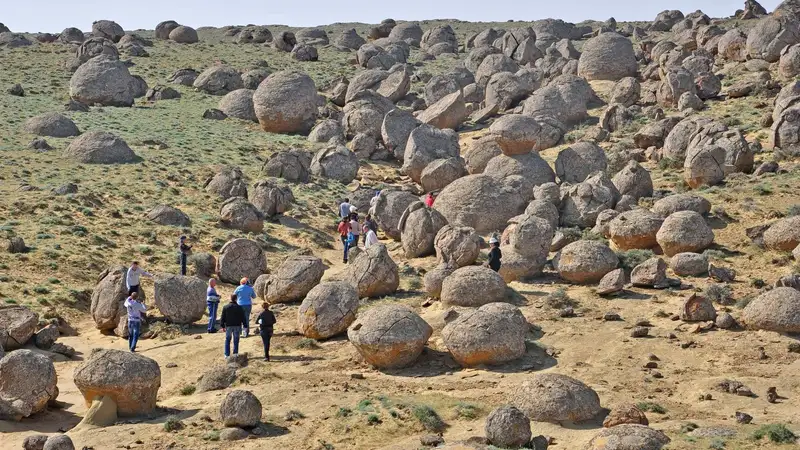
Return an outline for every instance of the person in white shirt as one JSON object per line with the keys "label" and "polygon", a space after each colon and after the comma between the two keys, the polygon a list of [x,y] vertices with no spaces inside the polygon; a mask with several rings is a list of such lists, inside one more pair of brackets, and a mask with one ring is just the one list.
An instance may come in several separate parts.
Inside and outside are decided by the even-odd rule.
{"label": "person in white shirt", "polygon": [[352,205],[349,202],[349,198],[345,198],[344,202],[339,205],[339,210],[340,218],[348,218],[350,215],[350,209]]}
{"label": "person in white shirt", "polygon": [[141,324],[146,308],[144,304],[138,301],[138,293],[133,291],[124,303],[128,317],[128,335],[129,349],[132,353],[136,351],[136,347],[140,334]]}
{"label": "person in white shirt", "polygon": [[380,242],[379,241],[375,232],[371,229],[367,229],[367,231],[364,240],[365,245],[365,249],[367,249],[374,245],[378,244]]}
{"label": "person in white shirt", "polygon": [[377,190],[374,195],[370,200],[370,207],[368,211],[368,215],[373,215],[375,214],[375,210],[380,194],[381,190]]}
{"label": "person in white shirt", "polygon": [[129,295],[134,292],[139,293],[140,277],[143,276],[152,278],[152,274],[143,270],[139,265],[137,261],[133,261],[130,267],[127,272],[126,279],[126,283],[128,290]]}
{"label": "person in white shirt", "polygon": [[362,228],[358,220],[358,216],[355,213],[351,215],[350,226],[351,233],[353,234],[353,246],[357,247],[361,233]]}

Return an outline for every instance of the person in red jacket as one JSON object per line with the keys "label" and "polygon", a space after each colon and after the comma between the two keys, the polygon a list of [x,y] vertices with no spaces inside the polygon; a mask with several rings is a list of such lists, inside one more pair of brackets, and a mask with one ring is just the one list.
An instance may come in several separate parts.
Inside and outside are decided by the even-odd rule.
{"label": "person in red jacket", "polygon": [[429,206],[429,208],[433,206],[435,199],[435,198],[432,192],[430,192],[426,195],[425,199],[424,203],[425,203],[428,208]]}
{"label": "person in red jacket", "polygon": [[338,231],[340,235],[340,238],[344,248],[343,252],[343,262],[346,263],[348,262],[348,249],[349,251],[348,235],[350,232],[350,226],[349,217],[342,217],[338,226]]}

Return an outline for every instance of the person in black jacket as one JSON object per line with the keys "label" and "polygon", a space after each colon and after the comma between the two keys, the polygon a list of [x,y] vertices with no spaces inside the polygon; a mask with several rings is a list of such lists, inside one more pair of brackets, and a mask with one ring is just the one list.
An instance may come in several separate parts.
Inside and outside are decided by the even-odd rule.
{"label": "person in black jacket", "polygon": [[245,316],[244,311],[241,306],[237,304],[237,295],[232,294],[230,298],[230,303],[223,307],[220,322],[221,328],[225,333],[225,341],[224,354],[226,358],[230,356],[230,349],[231,339],[233,339],[233,354],[237,356],[238,352],[239,341],[242,329],[245,322]]}
{"label": "person in black jacket", "polygon": [[501,263],[502,253],[501,253],[499,241],[493,236],[490,240],[491,249],[489,253],[489,257],[487,263],[490,268],[496,272],[500,271]]}
{"label": "person in black jacket", "polygon": [[263,343],[265,356],[265,361],[270,361],[270,343],[273,332],[273,327],[276,322],[276,318],[272,311],[269,310],[269,304],[265,302],[263,305],[263,310],[257,318],[256,322],[260,328],[260,334]]}

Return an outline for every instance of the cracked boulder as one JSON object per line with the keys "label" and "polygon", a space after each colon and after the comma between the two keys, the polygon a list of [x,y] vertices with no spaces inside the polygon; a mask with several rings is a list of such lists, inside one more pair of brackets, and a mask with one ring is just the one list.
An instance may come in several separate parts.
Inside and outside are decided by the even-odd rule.
{"label": "cracked boulder", "polygon": [[196,277],[184,276],[169,274],[156,274],[154,285],[155,290],[154,297],[155,306],[171,323],[180,324],[190,324],[202,318],[206,307],[205,297],[206,287],[204,281]]}
{"label": "cracked boulder", "polygon": [[446,305],[468,307],[476,307],[491,303],[504,301],[506,294],[506,284],[502,277],[491,269],[483,266],[467,266],[456,270],[453,274],[444,279],[442,286],[441,297],[442,303]]}
{"label": "cracked boulder", "polygon": [[39,317],[37,313],[24,306],[5,306],[0,308],[0,346],[7,351],[18,349],[23,347],[33,336],[37,328]]}
{"label": "cracked boulder", "polygon": [[359,307],[359,296],[355,288],[350,283],[338,282],[327,282],[319,284],[310,290],[303,301],[298,311],[298,331],[306,337],[313,339],[326,339],[344,333],[356,318],[356,313]]}
{"label": "cracked boulder", "polygon": [[367,297],[380,297],[393,294],[399,286],[399,272],[397,264],[392,259],[385,245],[378,244],[370,247],[351,259],[350,263],[352,267],[345,275],[345,280],[351,283],[357,290],[360,298]]}
{"label": "cracked boulder", "polygon": [[267,273],[267,266],[266,255],[260,246],[256,241],[245,239],[234,239],[229,241],[221,248],[218,263],[218,268],[220,280],[232,284],[238,285],[241,279],[245,277],[251,280],[255,280],[262,274]]}
{"label": "cracked boulder", "polygon": [[434,243],[437,234],[441,228],[447,225],[447,221],[438,210],[429,208],[422,202],[417,201],[408,206],[399,220],[398,227],[401,233],[401,240],[404,252],[407,258],[421,257],[430,255],[435,252]]}
{"label": "cracked boulder", "polygon": [[582,382],[569,376],[553,373],[540,373],[531,376],[524,381],[511,391],[508,398],[508,403],[524,412],[532,421],[557,423],[562,421],[581,422],[592,419],[602,410],[599,397],[595,391]]}
{"label": "cracked boulder", "polygon": [[58,395],[57,376],[53,363],[47,356],[24,349],[11,352],[0,359],[0,419],[15,421],[19,421],[23,418],[44,411],[49,403],[55,400]]}
{"label": "cracked boulder", "polygon": [[392,369],[406,367],[414,363],[422,352],[433,331],[430,325],[412,310],[406,306],[395,304],[385,304],[370,308],[362,312],[348,329],[348,339],[368,364],[380,369]]}
{"label": "cracked boulder", "polygon": [[[93,290],[91,300],[90,313],[95,323],[96,329],[109,331],[115,329],[124,313],[124,309],[123,304],[128,295],[128,290],[126,284],[126,278],[127,268],[122,266],[114,266],[108,268],[99,275],[97,284]],[[139,295],[139,300],[144,301],[144,292],[140,290]]]}
{"label": "cracked boulder", "polygon": [[443,263],[451,262],[457,268],[472,265],[477,259],[480,254],[482,239],[473,228],[445,225],[437,233],[434,240],[434,246],[438,262]]}
{"label": "cracked boulder", "polygon": [[464,367],[472,367],[482,365],[496,365],[506,363],[521,358],[526,352],[525,339],[529,325],[519,309],[512,305],[505,303],[489,303],[477,309],[468,310],[458,314],[456,318],[448,322],[442,330],[442,338],[445,345],[455,360]]}
{"label": "cracked boulder", "polygon": [[269,277],[264,290],[264,299],[271,304],[298,301],[304,298],[320,281],[325,271],[326,267],[321,259],[309,254],[294,253],[290,255],[283,262]]}

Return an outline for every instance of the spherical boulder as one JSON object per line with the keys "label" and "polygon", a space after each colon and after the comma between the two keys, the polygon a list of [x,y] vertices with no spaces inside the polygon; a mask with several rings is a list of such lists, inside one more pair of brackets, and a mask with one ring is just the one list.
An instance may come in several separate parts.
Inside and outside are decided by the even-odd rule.
{"label": "spherical boulder", "polygon": [[358,292],[351,284],[344,282],[326,282],[317,285],[308,292],[298,311],[298,331],[306,337],[314,339],[326,339],[344,333],[355,319],[359,304]]}
{"label": "spherical boulder", "polygon": [[139,158],[127,144],[124,140],[108,132],[95,131],[85,133],[73,140],[63,153],[64,157],[74,160],[79,163],[92,164],[122,164],[138,162]]}
{"label": "spherical boulder", "polygon": [[177,43],[190,44],[197,43],[199,39],[197,32],[194,28],[187,26],[182,25],[173,29],[169,34],[169,39]]}
{"label": "spherical boulder", "polygon": [[439,195],[434,206],[447,220],[449,224],[456,226],[466,226],[474,229],[479,233],[492,232],[504,228],[509,219],[523,212],[527,202],[526,196],[513,186],[491,176],[483,174],[476,174],[463,177],[449,184]]}
{"label": "spherical boulder", "polygon": [[741,320],[747,328],[785,333],[800,333],[800,291],[789,287],[778,287],[759,296],[748,304],[742,312]]}
{"label": "spherical boulder", "polygon": [[636,424],[622,424],[609,428],[604,428],[590,440],[583,450],[660,450],[671,441],[662,431],[653,429],[647,426]]}
{"label": "spherical boulder", "polygon": [[60,42],[67,44],[79,44],[83,43],[85,39],[85,35],[80,29],[73,27],[66,28],[60,33],[58,38]]}
{"label": "spherical boulder", "polygon": [[527,321],[517,307],[504,303],[490,303],[473,310],[464,311],[446,324],[442,331],[443,342],[456,361],[462,366],[471,367],[482,365],[498,365],[521,358],[525,353],[525,337],[528,327]]}
{"label": "spherical boulder", "polygon": [[443,304],[447,305],[469,307],[477,307],[491,303],[504,301],[506,294],[506,285],[501,276],[489,268],[481,266],[467,266],[456,270],[453,274],[444,279],[442,286],[441,297]]}
{"label": "spherical boulder", "polygon": [[351,258],[350,263],[354,266],[345,276],[345,280],[357,288],[360,298],[367,297],[379,297],[389,295],[395,292],[399,286],[399,271],[397,265],[392,259],[384,245],[380,244],[371,247]]}
{"label": "spherical boulder", "polygon": [[536,152],[529,152],[529,153],[510,156],[503,154],[497,156],[488,161],[484,170],[483,174],[491,176],[499,180],[504,181],[512,177],[516,176],[520,183],[519,190],[521,194],[526,202],[531,200],[533,188],[539,185],[555,181],[555,174],[549,164]]}
{"label": "spherical boulder", "polygon": [[540,373],[534,375],[512,389],[509,395],[509,403],[522,411],[533,421],[558,423],[563,421],[582,422],[594,418],[601,410],[600,401],[596,392],[582,382],[569,376],[553,373]]}
{"label": "spherical boulder", "polygon": [[0,419],[17,421],[45,410],[49,402],[55,400],[58,394],[56,371],[52,361],[46,356],[26,349],[11,351],[0,359],[0,414]]}
{"label": "spherical boulder", "polygon": [[665,218],[674,213],[680,211],[693,211],[701,215],[707,215],[711,209],[711,203],[703,197],[693,194],[674,194],[663,198],[655,202],[652,208],[653,212]]}
{"label": "spherical boulder", "polygon": [[247,182],[243,173],[239,167],[225,165],[219,168],[212,177],[205,182],[204,188],[207,192],[216,194],[224,200],[233,197],[247,197]]}
{"label": "spherical boulder", "polygon": [[100,20],[92,23],[92,35],[96,37],[100,37],[108,39],[116,43],[125,35],[123,28],[115,22],[110,20]]}
{"label": "spherical boulder", "polygon": [[502,448],[521,448],[530,443],[532,435],[530,423],[530,419],[520,410],[512,406],[501,406],[490,413],[485,422],[485,432],[487,440],[494,446]]}
{"label": "spherical boulder", "polygon": [[464,160],[458,156],[454,158],[437,159],[426,166],[420,177],[420,184],[425,192],[430,192],[439,191],[457,179],[465,175],[466,171]]}
{"label": "spherical boulder", "polygon": [[260,84],[253,97],[256,116],[264,131],[276,133],[308,133],[313,126],[317,115],[318,96],[315,84],[309,76],[301,72],[289,71],[280,71],[271,75]]}
{"label": "spherical boulder", "polygon": [[218,105],[219,110],[223,111],[228,117],[232,117],[243,120],[250,121],[257,121],[253,103],[253,95],[255,91],[248,89],[237,89],[226,94],[220,101]]}
{"label": "spherical boulder", "polygon": [[157,39],[168,40],[171,31],[180,26],[180,24],[172,20],[162,21],[163,22],[158,23],[155,29],[155,35]]}
{"label": "spherical boulder", "polygon": [[293,192],[289,187],[285,187],[280,185],[272,179],[258,180],[253,186],[249,193],[249,200],[264,217],[273,217],[279,214],[282,214],[291,209],[294,198]]}
{"label": "spherical boulder", "polygon": [[665,255],[670,257],[676,254],[684,252],[699,252],[705,249],[713,243],[714,239],[714,233],[700,214],[692,211],[680,211],[670,215],[665,219],[656,236],[656,240],[661,247]]}
{"label": "spherical boulder", "polygon": [[656,240],[656,235],[663,223],[663,219],[659,216],[644,209],[634,209],[634,210],[623,212],[610,221],[608,229],[610,239],[618,250],[643,249],[654,248],[658,244]]}
{"label": "spherical boulder", "polygon": [[709,261],[706,255],[689,252],[682,252],[674,255],[670,258],[669,266],[676,275],[681,276],[699,276],[705,274],[708,270]]}
{"label": "spherical boulder", "polygon": [[298,254],[292,254],[271,274],[266,285],[264,298],[270,304],[291,302],[303,299],[320,281],[325,271],[326,267],[321,259],[312,255]]}
{"label": "spherical boulder", "polygon": [[452,263],[456,268],[471,265],[476,261],[479,255],[482,242],[481,237],[477,234],[473,228],[445,225],[437,232],[434,241],[434,248],[437,256],[437,260],[441,263]]}
{"label": "spherical boulder", "polygon": [[618,190],[604,172],[595,172],[583,182],[575,185],[567,186],[562,186],[560,211],[561,225],[567,227],[578,227],[587,228],[595,225],[601,212],[615,207],[620,197]]}
{"label": "spherical boulder", "polygon": [[628,195],[637,200],[643,197],[652,197],[654,192],[652,179],[650,172],[641,166],[638,162],[631,160],[612,178],[612,182],[616,187],[621,195]]}
{"label": "spherical boulder", "polygon": [[304,150],[296,149],[283,150],[272,155],[263,166],[262,171],[264,175],[272,177],[281,178],[291,182],[307,182],[310,174],[309,169],[312,159],[312,154]]}
{"label": "spherical boulder", "polygon": [[632,44],[630,40],[616,33],[602,33],[586,42],[582,50],[578,65],[578,75],[584,77],[588,80],[608,80],[617,81],[627,77],[633,77],[637,76],[638,66]]}
{"label": "spherical boulder", "polygon": [[33,336],[37,328],[39,317],[37,313],[24,306],[9,305],[0,307],[0,346],[7,351],[18,349],[23,347]]}
{"label": "spherical boulder", "polygon": [[250,203],[245,197],[231,197],[223,202],[220,209],[220,225],[226,228],[234,229],[246,232],[259,233],[263,230],[264,224],[263,218],[255,206]]}
{"label": "spherical boulder", "polygon": [[122,417],[146,415],[151,413],[155,410],[158,391],[161,385],[161,375],[160,368],[157,362],[140,354],[117,350],[95,348],[89,356],[74,372],[74,383],[83,395],[87,409],[94,400],[107,395],[114,400],[117,406],[117,414]]}
{"label": "spherical boulder", "polygon": [[79,67],[71,77],[69,85],[69,93],[71,98],[89,105],[99,104],[105,106],[131,107],[136,96],[136,80],[130,73],[126,65],[116,58],[106,55],[102,55],[90,59]]}
{"label": "spherical boulder", "polygon": [[441,296],[442,286],[445,278],[451,275],[458,267],[449,262],[443,262],[431,270],[426,273],[423,279],[423,283],[425,291],[430,298],[439,299]]}
{"label": "spherical boulder", "polygon": [[80,135],[80,131],[73,121],[59,113],[53,112],[49,112],[31,118],[25,121],[23,125],[23,131],[26,133],[41,136],[45,136],[61,138]]}
{"label": "spherical boulder", "polygon": [[206,307],[205,299],[206,285],[200,278],[170,274],[156,274],[154,285],[155,292],[154,297],[155,306],[171,323],[182,324],[190,324],[202,318]]}
{"label": "spherical boulder", "polygon": [[[99,276],[97,280],[97,284],[92,292],[90,307],[90,313],[97,329],[102,330],[112,330],[117,327],[121,316],[124,315],[124,311],[123,304],[128,294],[128,290],[126,284],[126,278],[127,268],[120,266],[112,266],[103,271]],[[140,291],[140,300],[143,300],[143,291]]]}
{"label": "spherical boulder", "polygon": [[334,145],[317,152],[311,162],[310,170],[313,175],[320,177],[329,178],[340,182],[344,184],[350,183],[356,176],[358,172],[359,166],[358,156],[352,151],[343,145]]}
{"label": "spherical boulder", "polygon": [[544,139],[542,127],[536,119],[527,115],[517,114],[507,114],[492,123],[489,130],[496,137],[497,143],[500,147],[503,153],[510,156],[527,153],[531,152],[534,148],[538,149],[541,142]]}
{"label": "spherical boulder", "polygon": [[789,252],[794,250],[800,243],[800,216],[793,216],[787,218],[781,219],[772,224],[763,234],[764,243],[769,249],[778,251]]}
{"label": "spherical boulder", "polygon": [[446,129],[441,130],[429,125],[421,125],[411,131],[406,146],[403,161],[402,172],[416,182],[420,182],[422,173],[433,160],[459,157],[460,150],[457,133],[452,130]]}
{"label": "spherical boulder", "polygon": [[564,183],[581,183],[591,174],[597,171],[605,171],[607,167],[607,159],[604,150],[595,144],[590,142],[579,142],[560,151],[555,162],[555,172],[559,179]]}
{"label": "spherical boulder", "polygon": [[64,434],[54,435],[49,437],[43,446],[42,450],[75,450],[74,443],[68,435]]}
{"label": "spherical boulder", "polygon": [[225,427],[253,427],[259,424],[262,417],[262,405],[256,396],[249,391],[243,390],[233,390],[227,394],[220,406],[220,416]]}
{"label": "spherical boulder", "polygon": [[386,235],[395,240],[399,241],[401,238],[401,232],[398,227],[400,219],[407,208],[413,203],[419,201],[418,197],[407,191],[395,190],[381,190],[377,200],[371,211],[379,227]]}
{"label": "spherical boulder", "polygon": [[241,76],[237,70],[225,65],[217,65],[209,68],[202,72],[195,80],[193,84],[194,88],[212,95],[223,95],[236,90],[244,88],[244,85]]}
{"label": "spherical boulder", "polygon": [[554,229],[547,220],[537,216],[531,215],[525,215],[511,232],[509,238],[509,245],[513,252],[527,259],[531,263],[530,270],[526,276],[533,276],[540,273],[547,260],[549,252],[550,244],[554,235]]}
{"label": "spherical boulder", "polygon": [[427,256],[435,252],[434,243],[437,234],[441,228],[447,225],[447,221],[439,211],[430,208],[420,201],[410,204],[401,217],[398,225],[401,235],[401,241],[406,257],[411,258]]}
{"label": "spherical boulder", "polygon": [[255,241],[244,239],[233,239],[221,247],[218,265],[220,280],[229,283],[237,285],[241,279],[246,277],[251,280],[255,280],[262,274],[267,273],[267,263],[265,254],[260,245]]}
{"label": "spherical boulder", "polygon": [[619,261],[618,257],[608,246],[596,241],[581,240],[569,244],[559,251],[553,260],[553,264],[561,277],[568,281],[581,284],[598,282],[608,273],[617,268]]}
{"label": "spherical boulder", "polygon": [[348,329],[348,338],[367,363],[379,369],[392,369],[406,367],[414,363],[422,352],[433,331],[429,324],[408,307],[396,304],[383,304],[362,311]]}
{"label": "spherical boulder", "polygon": [[787,46],[791,46],[800,42],[800,24],[797,17],[787,16],[777,17],[773,16],[769,16],[759,20],[756,25],[748,34],[746,44],[747,54],[754,59],[762,59],[771,63],[778,62],[780,58],[781,50]]}

